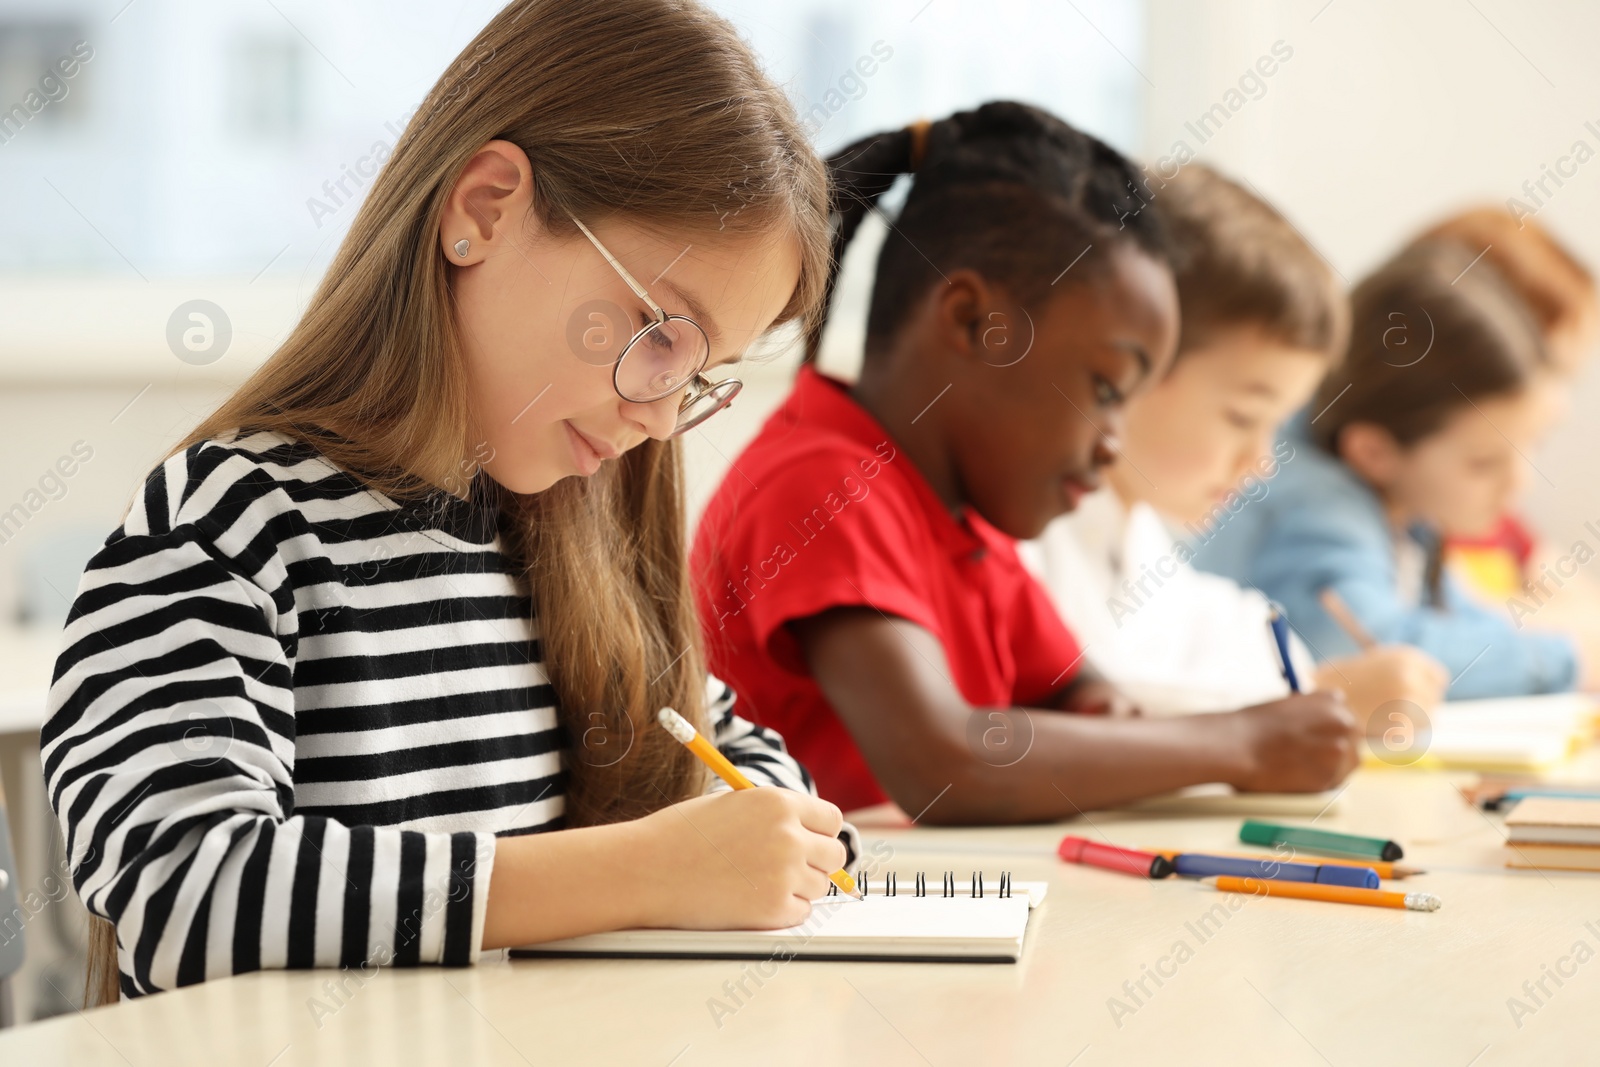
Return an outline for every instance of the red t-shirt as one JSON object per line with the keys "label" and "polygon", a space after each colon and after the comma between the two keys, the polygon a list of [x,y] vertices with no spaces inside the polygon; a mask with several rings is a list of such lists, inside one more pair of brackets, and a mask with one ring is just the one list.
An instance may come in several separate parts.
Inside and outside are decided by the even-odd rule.
{"label": "red t-shirt", "polygon": [[853,739],[806,670],[798,642],[784,624],[839,606],[870,606],[928,629],[942,644],[957,689],[974,708],[1038,706],[1071,680],[1081,652],[1044,591],[1022,566],[1012,541],[967,507],[957,521],[879,423],[849,395],[848,386],[803,366],[792,392],[730,469],[701,518],[691,566],[711,668],[736,689],[745,715],[782,733],[790,750],[813,774],[820,794],[847,811],[887,800]]}

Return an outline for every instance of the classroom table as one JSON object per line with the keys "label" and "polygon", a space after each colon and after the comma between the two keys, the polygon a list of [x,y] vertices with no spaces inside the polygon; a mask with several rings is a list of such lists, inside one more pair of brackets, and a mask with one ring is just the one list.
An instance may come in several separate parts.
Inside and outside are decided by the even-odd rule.
{"label": "classroom table", "polygon": [[643,1064],[661,1067],[719,1063],[895,1065],[1223,1063],[1289,1065],[1579,1063],[1600,1060],[1600,875],[1505,869],[1500,819],[1467,805],[1459,791],[1470,775],[1385,769],[1359,771],[1317,826],[1396,838],[1427,874],[1389,885],[1435,892],[1445,905],[1429,913],[1220,894],[1184,879],[1152,881],[1057,862],[1053,847],[1067,831],[1131,846],[1235,849],[1238,817],[1185,817],[1098,813],[1063,824],[993,829],[901,827],[867,818],[868,854],[909,884],[911,871],[953,872],[964,887],[974,869],[1051,882],[1048,898],[1033,916],[1019,964],[845,963],[790,960],[735,1000],[729,991],[750,964],[733,961],[509,960],[495,952],[474,968],[385,970],[330,993],[336,970],[263,972],[211,982],[0,1033],[0,1064],[279,1066],[306,1064]]}

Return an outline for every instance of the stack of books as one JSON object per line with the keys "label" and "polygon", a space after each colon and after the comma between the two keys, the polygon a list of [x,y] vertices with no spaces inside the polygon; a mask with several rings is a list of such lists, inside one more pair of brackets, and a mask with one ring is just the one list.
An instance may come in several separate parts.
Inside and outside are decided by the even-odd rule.
{"label": "stack of books", "polygon": [[1600,871],[1600,798],[1575,798],[1530,796],[1517,802],[1505,818],[1507,833],[1507,865],[1513,867]]}

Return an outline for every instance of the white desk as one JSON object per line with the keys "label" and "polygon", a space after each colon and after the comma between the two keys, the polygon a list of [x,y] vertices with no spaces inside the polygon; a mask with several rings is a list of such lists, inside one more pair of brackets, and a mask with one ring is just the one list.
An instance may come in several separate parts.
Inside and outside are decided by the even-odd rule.
{"label": "white desk", "polygon": [[[868,830],[894,850],[889,870],[954,870],[963,883],[974,867],[1052,881],[1050,896],[1032,920],[1024,959],[1015,965],[787,962],[718,1026],[711,998],[733,1005],[723,983],[740,979],[742,963],[730,961],[488,961],[471,969],[386,971],[352,991],[341,1008],[324,988],[338,971],[265,972],[204,984],[0,1034],[0,1063],[288,1067],[295,1064],[704,1064],[708,1063],[919,1064],[1333,1064],[1475,1065],[1594,1062],[1600,1047],[1600,876],[1505,870],[1497,824],[1464,803],[1453,784],[1467,777],[1383,770],[1358,773],[1338,809],[1317,825],[1395,836],[1430,874],[1397,884],[1437,892],[1445,907],[1431,914],[1285,900],[1235,898],[1230,912],[1225,896],[1176,879],[1154,882],[1057,863],[1052,849],[1067,826],[966,830]],[[1233,844],[1238,818],[1155,818],[1105,814],[1070,826],[1123,844],[1222,849]],[[1506,1004],[1583,940],[1595,954],[1517,1026]],[[1143,978],[1148,995],[1134,1002],[1122,985]],[[318,1022],[312,998],[338,1010]],[[1115,1018],[1108,1002],[1114,997],[1133,1010]],[[1144,968],[1167,971],[1159,988]]]}

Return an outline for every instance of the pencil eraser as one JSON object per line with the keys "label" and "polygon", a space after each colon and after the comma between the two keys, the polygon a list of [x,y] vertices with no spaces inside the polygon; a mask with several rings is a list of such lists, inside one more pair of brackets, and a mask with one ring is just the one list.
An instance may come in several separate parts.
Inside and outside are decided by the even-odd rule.
{"label": "pencil eraser", "polygon": [[679,743],[688,744],[694,740],[696,732],[693,726],[671,707],[663,707],[658,713],[658,721]]}

